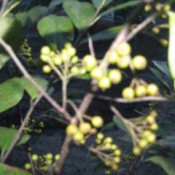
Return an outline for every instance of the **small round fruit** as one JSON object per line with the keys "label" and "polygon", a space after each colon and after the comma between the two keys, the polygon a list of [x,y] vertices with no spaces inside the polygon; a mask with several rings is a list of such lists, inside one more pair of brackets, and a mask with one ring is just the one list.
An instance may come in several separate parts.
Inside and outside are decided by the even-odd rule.
{"label": "small round fruit", "polygon": [[47,61],[51,58],[50,57],[49,55],[41,54],[40,57],[41,61],[45,62],[49,62]]}
{"label": "small round fruit", "polygon": [[96,67],[97,63],[96,57],[95,59],[92,55],[87,55],[83,58],[82,63],[84,67],[87,71],[90,71]]}
{"label": "small round fruit", "polygon": [[117,66],[122,69],[125,69],[129,67],[131,59],[130,56],[123,56],[125,57],[121,57],[118,59]]}
{"label": "small round fruit", "polygon": [[79,59],[78,56],[74,56],[73,58],[72,56],[71,63],[74,64],[78,63]]}
{"label": "small round fruit", "polygon": [[73,66],[70,71],[71,73],[75,74],[79,74],[80,72],[80,70],[78,66]]}
{"label": "small round fruit", "polygon": [[117,163],[112,163],[110,167],[111,167],[112,171],[117,171],[118,167]]}
{"label": "small round fruit", "polygon": [[73,135],[78,132],[78,129],[76,125],[75,124],[71,124],[67,126],[66,130],[66,134],[69,135]]}
{"label": "small round fruit", "polygon": [[149,124],[153,124],[157,121],[155,121],[155,117],[151,115],[148,115],[145,119],[145,121]]}
{"label": "small round fruit", "polygon": [[152,133],[150,134],[144,139],[148,140],[146,141],[151,144],[155,142],[156,140],[156,135]]}
{"label": "small round fruit", "polygon": [[121,158],[117,156],[115,157],[114,158],[114,162],[118,164],[121,162]]}
{"label": "small round fruit", "polygon": [[24,167],[26,170],[27,170],[31,169],[31,164],[30,163],[26,163]]}
{"label": "small round fruit", "polygon": [[155,34],[159,34],[160,32],[160,31],[159,27],[156,26],[152,28],[152,32]]}
{"label": "small round fruit", "polygon": [[62,60],[60,55],[55,55],[52,59],[54,64],[57,66],[60,66],[62,64]]}
{"label": "small round fruit", "polygon": [[104,71],[99,67],[95,67],[91,72],[90,74],[93,79],[95,79],[100,80],[104,75]]}
{"label": "small round fruit", "polygon": [[107,54],[107,59],[110,64],[116,64],[118,60],[119,57],[116,51],[109,51]]}
{"label": "small round fruit", "polygon": [[138,55],[134,57],[132,61],[134,69],[138,70],[142,70],[146,68],[147,64],[147,60],[144,56],[140,55]]}
{"label": "small round fruit", "polygon": [[57,162],[60,158],[60,155],[58,154],[56,154],[55,157],[54,157]]}
{"label": "small round fruit", "polygon": [[134,89],[130,87],[127,87],[123,89],[122,94],[123,98],[127,99],[128,100],[133,100],[135,96],[135,94]]}
{"label": "small round fruit", "polygon": [[84,140],[84,136],[83,133],[78,131],[79,132],[76,132],[73,136],[73,141],[78,142],[82,142]]}
{"label": "small round fruit", "polygon": [[148,141],[145,139],[140,139],[138,143],[138,145],[141,149],[145,149],[148,145]]}
{"label": "small round fruit", "polygon": [[152,6],[150,4],[146,4],[148,5],[145,5],[144,10],[146,12],[150,12],[152,10]]}
{"label": "small round fruit", "polygon": [[116,149],[114,152],[115,157],[116,156],[120,156],[122,152],[121,151],[120,149]]}
{"label": "small round fruit", "polygon": [[132,150],[132,151],[135,156],[139,156],[140,155],[142,151],[141,150],[138,146],[134,146]]}
{"label": "small round fruit", "polygon": [[146,95],[147,91],[146,87],[142,85],[137,85],[135,89],[135,95],[138,97],[142,97]]}
{"label": "small round fruit", "polygon": [[99,80],[98,85],[98,86],[101,90],[105,90],[110,88],[111,86],[111,82],[109,78],[107,77],[103,77]]}
{"label": "small round fruit", "polygon": [[111,137],[107,137],[104,139],[104,143],[110,143],[111,144],[113,140]]}
{"label": "small round fruit", "polygon": [[92,125],[96,128],[98,128],[102,127],[104,122],[102,118],[103,117],[96,115],[98,116],[93,116],[91,120]]}
{"label": "small round fruit", "polygon": [[100,133],[97,134],[97,139],[102,140],[104,138],[104,134],[100,132]]}
{"label": "small round fruit", "polygon": [[129,56],[131,52],[131,48],[130,44],[126,42],[123,42],[118,45],[116,50],[117,50],[118,55],[124,57],[125,56]]}
{"label": "small round fruit", "polygon": [[49,55],[51,51],[49,47],[50,46],[43,46],[41,49],[41,54],[44,55]]}
{"label": "small round fruit", "polygon": [[76,49],[72,47],[68,48],[66,48],[67,54],[71,57],[75,55],[76,53]]}
{"label": "small round fruit", "polygon": [[47,153],[45,157],[47,161],[48,160],[51,160],[53,158],[53,154],[51,153]]}
{"label": "small round fruit", "polygon": [[157,123],[154,123],[150,125],[150,130],[154,131],[158,130],[159,127]]}
{"label": "small round fruit", "polygon": [[85,122],[81,123],[79,127],[79,131],[83,133],[84,134],[88,134],[91,130],[91,126],[88,122]]}
{"label": "small round fruit", "polygon": [[51,71],[51,67],[48,65],[44,65],[43,68],[42,68],[44,73],[50,73]]}
{"label": "small round fruit", "polygon": [[120,70],[116,69],[112,70],[110,70],[108,76],[110,80],[113,84],[117,84],[121,82],[122,78],[122,74]]}
{"label": "small round fruit", "polygon": [[152,84],[148,84],[147,89],[147,94],[151,96],[156,96],[158,94],[159,90],[158,86],[156,84],[150,83]]}
{"label": "small round fruit", "polygon": [[31,157],[32,161],[35,161],[35,163],[38,159],[38,155],[37,154],[33,154]]}

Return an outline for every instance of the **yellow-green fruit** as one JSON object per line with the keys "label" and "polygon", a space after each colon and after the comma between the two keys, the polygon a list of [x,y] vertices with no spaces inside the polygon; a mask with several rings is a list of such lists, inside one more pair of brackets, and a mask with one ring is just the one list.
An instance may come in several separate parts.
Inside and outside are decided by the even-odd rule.
{"label": "yellow-green fruit", "polygon": [[100,133],[97,134],[97,139],[102,140],[104,138],[104,134]]}
{"label": "yellow-green fruit", "polygon": [[55,157],[54,157],[57,162],[60,158],[60,155],[58,154],[56,154]]}
{"label": "yellow-green fruit", "polygon": [[97,63],[96,57],[95,59],[92,55],[87,55],[83,58],[82,63],[84,67],[87,71],[90,71],[96,67]]}
{"label": "yellow-green fruit", "polygon": [[75,124],[71,124],[67,126],[66,130],[66,134],[69,135],[73,135],[78,132],[78,129],[76,125]]}
{"label": "yellow-green fruit", "polygon": [[128,100],[133,100],[135,96],[135,94],[134,89],[130,87],[127,87],[123,89],[122,93],[122,97]]}
{"label": "yellow-green fruit", "polygon": [[135,88],[135,95],[138,97],[142,97],[146,95],[147,91],[146,87],[142,85],[137,85]]}
{"label": "yellow-green fruit", "polygon": [[139,156],[140,155],[142,151],[141,150],[138,146],[134,146],[132,150],[132,151],[135,156]]}
{"label": "yellow-green fruit", "polygon": [[43,46],[41,49],[41,54],[45,55],[49,55],[51,51],[49,47],[47,46]]}
{"label": "yellow-green fruit", "polygon": [[121,158],[117,156],[115,157],[114,158],[114,162],[118,164],[121,162]]}
{"label": "yellow-green fruit", "polygon": [[91,78],[99,80],[104,76],[104,72],[100,67],[96,67],[91,71],[90,76],[91,74]]}
{"label": "yellow-green fruit", "polygon": [[119,68],[124,69],[128,68],[130,64],[130,58],[131,60],[130,56],[123,56],[125,57],[120,57],[118,60],[117,65]]}
{"label": "yellow-green fruit", "polygon": [[121,82],[122,78],[122,74],[120,70],[116,69],[112,70],[110,70],[108,76],[110,80],[113,84],[117,84]]}
{"label": "yellow-green fruit", "polygon": [[30,163],[26,163],[24,166],[25,169],[27,170],[31,169],[31,164]]}
{"label": "yellow-green fruit", "polygon": [[107,137],[104,139],[104,143],[112,143],[113,139],[111,137]]}
{"label": "yellow-green fruit", "polygon": [[156,26],[152,28],[152,32],[155,34],[161,33],[160,32],[160,31],[159,27]]}
{"label": "yellow-green fruit", "polygon": [[107,77],[102,77],[98,82],[98,87],[102,90],[106,90],[110,88],[111,86],[111,82],[109,78]]}
{"label": "yellow-green fruit", "polygon": [[91,130],[91,126],[88,122],[85,122],[81,123],[79,127],[79,131],[83,133],[84,134],[88,134]]}
{"label": "yellow-green fruit", "polygon": [[156,140],[156,135],[152,133],[150,134],[146,137],[144,138],[148,141],[147,142],[151,144],[155,142]]}
{"label": "yellow-green fruit", "polygon": [[55,55],[52,59],[54,64],[57,66],[60,66],[62,64],[62,60],[60,55]]}
{"label": "yellow-green fruit", "polygon": [[74,56],[73,58],[72,56],[71,63],[74,64],[78,63],[79,58],[77,57],[79,56]]}
{"label": "yellow-green fruit", "polygon": [[37,154],[33,154],[31,157],[31,158],[33,161],[37,161],[38,159],[38,155]]}
{"label": "yellow-green fruit", "polygon": [[112,163],[111,166],[110,166],[113,171],[115,171],[119,168],[118,167],[117,163]]}
{"label": "yellow-green fruit", "polygon": [[80,142],[84,140],[84,136],[83,133],[78,131],[79,132],[76,132],[73,136],[73,141],[78,142]]}
{"label": "yellow-green fruit", "polygon": [[157,85],[152,83],[150,84],[148,84],[147,89],[147,94],[151,96],[155,96],[159,93],[159,89]]}
{"label": "yellow-green fruit", "polygon": [[150,12],[152,10],[152,6],[150,4],[146,4],[148,5],[145,5],[144,10],[146,12]]}
{"label": "yellow-green fruit", "polygon": [[116,51],[109,51],[107,54],[107,59],[110,64],[116,64],[118,61],[119,56],[118,55]]}
{"label": "yellow-green fruit", "polygon": [[123,42],[118,45],[116,51],[117,49],[117,54],[120,56],[124,57],[125,56],[129,56],[131,52],[131,48],[130,44],[126,42]]}
{"label": "yellow-green fruit", "polygon": [[102,118],[103,117],[96,115],[98,116],[93,116],[91,120],[92,125],[96,128],[98,128],[102,127],[104,122]]}
{"label": "yellow-green fruit", "polygon": [[116,149],[114,152],[115,157],[116,156],[120,156],[122,152],[121,151],[120,149]]}
{"label": "yellow-green fruit", "polygon": [[76,53],[76,49],[72,47],[68,48],[66,48],[67,54],[71,57],[75,55]]}
{"label": "yellow-green fruit", "polygon": [[63,63],[66,63],[70,61],[70,56],[68,54],[66,49],[62,49],[61,54],[61,58]]}
{"label": "yellow-green fruit", "polygon": [[155,123],[155,117],[151,115],[148,115],[145,119],[145,120],[148,124],[152,124]]}
{"label": "yellow-green fruit", "polygon": [[48,161],[49,160],[53,158],[53,154],[51,153],[47,153],[45,157]]}
{"label": "yellow-green fruit", "polygon": [[70,71],[71,73],[75,74],[79,74],[80,72],[80,68],[77,66],[73,66]]}
{"label": "yellow-green fruit", "polygon": [[45,62],[49,62],[47,61],[51,58],[50,57],[49,55],[41,54],[40,57],[41,61]]}
{"label": "yellow-green fruit", "polygon": [[51,67],[48,65],[44,65],[43,68],[42,68],[44,73],[50,73],[51,71]]}
{"label": "yellow-green fruit", "polygon": [[133,59],[132,61],[133,67],[134,69],[138,70],[142,70],[146,68],[147,66],[147,60],[144,56],[140,55],[136,55]]}
{"label": "yellow-green fruit", "polygon": [[148,141],[145,139],[140,139],[138,143],[138,145],[141,149],[145,149],[148,145]]}
{"label": "yellow-green fruit", "polygon": [[159,130],[158,129],[159,127],[157,123],[154,123],[150,125],[150,129],[153,131]]}

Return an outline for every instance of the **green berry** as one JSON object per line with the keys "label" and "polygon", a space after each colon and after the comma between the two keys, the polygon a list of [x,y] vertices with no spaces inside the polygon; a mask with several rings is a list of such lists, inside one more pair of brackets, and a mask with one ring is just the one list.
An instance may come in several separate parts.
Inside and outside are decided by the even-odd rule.
{"label": "green berry", "polygon": [[89,133],[91,129],[91,125],[87,122],[82,122],[84,123],[81,123],[79,127],[79,131],[83,133],[84,134],[88,134]]}
{"label": "green berry", "polygon": [[92,125],[96,128],[98,128],[102,127],[104,122],[103,121],[102,117],[97,115],[98,116],[93,116],[91,120]]}
{"label": "green berry", "polygon": [[117,84],[121,82],[122,78],[122,76],[121,71],[117,69],[112,69],[114,70],[110,70],[108,75],[109,79],[113,84]]}
{"label": "green berry", "polygon": [[90,74],[93,79],[95,79],[100,80],[104,75],[104,71],[99,67],[95,67],[91,72]]}
{"label": "green berry", "polygon": [[49,55],[51,51],[49,47],[47,46],[43,46],[41,49],[41,54],[44,55]]}
{"label": "green berry", "polygon": [[106,90],[110,88],[111,86],[111,82],[109,78],[107,77],[103,77],[99,80],[98,85],[98,87],[102,90]]}
{"label": "green berry", "polygon": [[42,68],[44,73],[50,73],[51,71],[51,67],[48,65],[44,65],[43,68]]}
{"label": "green berry", "polygon": [[33,154],[31,157],[31,158],[33,161],[37,161],[38,159],[38,155],[37,154]]}
{"label": "green berry", "polygon": [[152,83],[150,84],[148,84],[147,89],[147,94],[151,96],[155,96],[159,93],[159,89],[157,85]]}
{"label": "green berry", "polygon": [[96,67],[97,63],[96,57],[95,59],[92,55],[87,55],[82,59],[82,63],[84,67],[87,71],[91,71],[92,70]]}
{"label": "green berry", "polygon": [[118,60],[117,65],[119,68],[124,69],[128,68],[130,64],[130,58],[131,60],[130,56],[123,56],[125,57],[120,57]]}
{"label": "green berry", "polygon": [[142,70],[146,68],[147,64],[147,60],[144,56],[140,55],[138,55],[134,57],[132,61],[132,62],[134,69],[138,70]]}
{"label": "green berry", "polygon": [[79,131],[77,132],[73,135],[73,141],[77,142],[81,142],[84,141],[84,136],[82,132]]}
{"label": "green berry", "polygon": [[25,169],[27,170],[31,169],[31,164],[30,163],[26,163],[24,166]]}
{"label": "green berry", "polygon": [[66,134],[69,135],[73,135],[78,132],[78,129],[76,125],[75,124],[71,124],[67,126],[66,130]]}
{"label": "green berry", "polygon": [[116,64],[118,61],[119,56],[118,55],[116,51],[109,51],[107,54],[107,59],[110,64]]}
{"label": "green berry", "polygon": [[117,47],[117,54],[120,56],[124,57],[125,56],[129,56],[131,53],[131,48],[130,44],[126,42],[124,42],[120,43]]}
{"label": "green berry", "polygon": [[141,149],[145,149],[148,145],[148,141],[145,139],[141,139],[140,141],[139,139],[138,145]]}
{"label": "green berry", "polygon": [[127,99],[128,100],[133,100],[135,96],[135,94],[134,89],[130,87],[127,87],[123,89],[122,94],[123,98]]}
{"label": "green berry", "polygon": [[139,156],[141,154],[141,150],[138,146],[134,146],[132,150],[132,151],[135,156]]}
{"label": "green berry", "polygon": [[142,97],[146,95],[147,91],[146,87],[142,85],[137,85],[135,89],[135,95],[138,97]]}

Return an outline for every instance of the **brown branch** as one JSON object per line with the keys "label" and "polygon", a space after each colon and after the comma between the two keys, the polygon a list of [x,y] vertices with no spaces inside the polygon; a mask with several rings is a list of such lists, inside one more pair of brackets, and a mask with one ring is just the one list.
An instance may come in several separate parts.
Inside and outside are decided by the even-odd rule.
{"label": "brown branch", "polygon": [[0,43],[7,52],[11,57],[19,69],[22,73],[34,86],[43,96],[57,111],[57,112],[62,114],[65,118],[66,120],[70,121],[71,119],[71,117],[67,111],[63,108],[52,98],[44,91],[41,87],[32,77],[27,71],[21,63],[16,55],[12,49],[4,40],[0,38]]}

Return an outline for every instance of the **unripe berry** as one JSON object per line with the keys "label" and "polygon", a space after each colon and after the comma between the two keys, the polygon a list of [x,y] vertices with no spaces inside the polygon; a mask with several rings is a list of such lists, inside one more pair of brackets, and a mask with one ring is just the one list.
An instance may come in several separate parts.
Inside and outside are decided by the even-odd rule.
{"label": "unripe berry", "polygon": [[107,58],[109,63],[112,64],[116,64],[118,60],[119,57],[116,51],[109,51],[107,54]]}
{"label": "unripe berry", "polygon": [[132,61],[134,69],[138,70],[142,70],[146,68],[147,64],[147,60],[144,56],[140,55],[138,55],[134,57]]}
{"label": "unripe berry", "polygon": [[102,117],[97,115],[98,116],[93,116],[93,118],[91,120],[92,125],[96,128],[99,128],[103,126],[103,121]]}
{"label": "unripe berry", "polygon": [[108,77],[103,77],[99,80],[98,85],[98,87],[102,90],[106,90],[110,88],[111,87],[111,83]]}
{"label": "unripe berry", "polygon": [[148,124],[152,124],[155,123],[155,117],[151,115],[148,115],[145,119],[145,120]]}
{"label": "unripe berry", "polygon": [[95,67],[91,72],[90,74],[93,79],[95,79],[100,80],[104,75],[104,71],[99,67]]}
{"label": "unripe berry", "polygon": [[95,68],[97,64],[97,60],[91,55],[87,55],[83,58],[82,63],[84,67],[87,71],[90,71]]}
{"label": "unripe berry", "polygon": [[125,69],[129,67],[130,63],[131,59],[130,61],[130,56],[123,56],[125,57],[121,57],[118,59],[117,66],[122,69]]}
{"label": "unripe berry", "polygon": [[53,154],[51,153],[47,153],[45,157],[47,161],[48,160],[49,160],[53,158]]}
{"label": "unripe berry", "polygon": [[73,136],[73,141],[78,142],[80,142],[84,140],[84,136],[83,133],[78,131],[79,132],[76,132]]}
{"label": "unripe berry", "polygon": [[69,135],[73,135],[78,132],[78,129],[76,125],[75,124],[71,124],[67,126],[66,130],[66,134]]}
{"label": "unripe berry", "polygon": [[44,55],[49,55],[51,51],[49,47],[47,46],[43,46],[41,49],[41,54]]}
{"label": "unripe berry", "polygon": [[139,156],[141,154],[141,150],[138,146],[134,146],[132,150],[132,151],[135,156]]}
{"label": "unripe berry", "polygon": [[44,73],[50,73],[51,71],[51,67],[48,65],[44,65],[43,68],[42,68]]}
{"label": "unripe berry", "polygon": [[83,133],[84,134],[88,134],[89,133],[91,129],[91,125],[87,122],[82,122],[84,123],[81,123],[79,127],[79,131]]}
{"label": "unripe berry", "polygon": [[137,85],[135,89],[135,95],[138,97],[142,97],[146,95],[147,91],[146,87],[142,85]]}
{"label": "unripe berry", "polygon": [[121,71],[117,69],[112,69],[114,70],[110,70],[108,76],[110,80],[113,84],[117,84],[121,82],[122,78],[122,76]]}
{"label": "unripe berry", "polygon": [[131,48],[130,44],[126,42],[124,42],[120,43],[117,47],[117,51],[118,55],[124,57],[125,56],[129,56],[131,52]]}
{"label": "unripe berry", "polygon": [[133,100],[135,95],[133,88],[129,87],[127,87],[123,89],[122,94],[123,98],[127,99],[128,100]]}
{"label": "unripe berry", "polygon": [[37,154],[33,154],[31,157],[31,158],[33,161],[37,161],[38,159],[38,155]]}
{"label": "unripe berry", "polygon": [[62,60],[60,55],[55,55],[52,59],[54,64],[57,66],[60,66],[62,64]]}
{"label": "unripe berry", "polygon": [[139,139],[138,145],[141,149],[145,149],[148,145],[148,143],[146,139],[141,139],[140,141]]}
{"label": "unripe berry", "polygon": [[154,123],[150,125],[150,129],[153,131],[159,130],[158,129],[159,127],[157,123]]}
{"label": "unripe berry", "polygon": [[156,96],[158,94],[159,90],[158,86],[156,84],[150,83],[152,84],[148,84],[147,89],[147,94],[151,96]]}
{"label": "unripe berry", "polygon": [[31,164],[30,163],[26,163],[24,167],[26,170],[27,170],[31,169]]}

